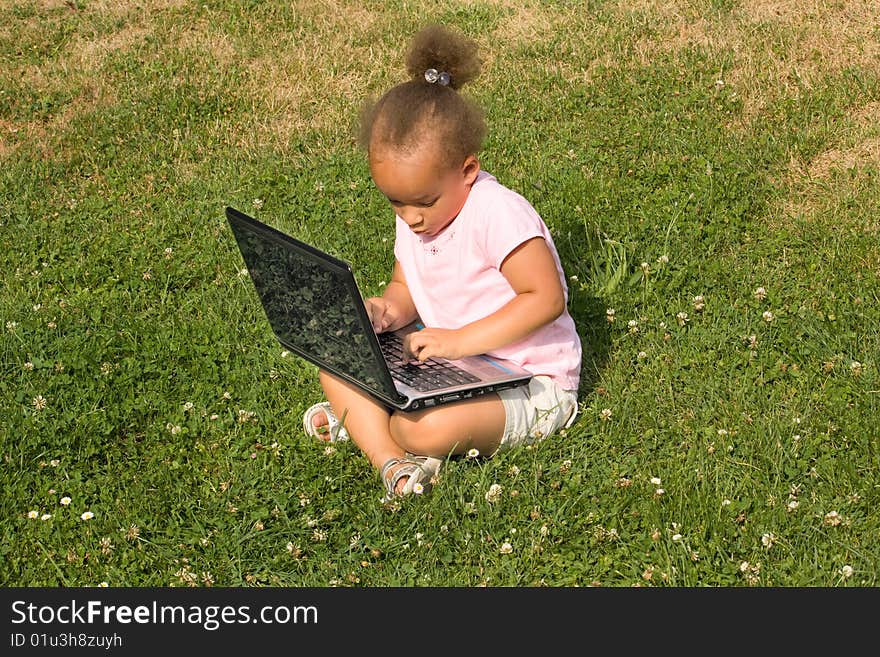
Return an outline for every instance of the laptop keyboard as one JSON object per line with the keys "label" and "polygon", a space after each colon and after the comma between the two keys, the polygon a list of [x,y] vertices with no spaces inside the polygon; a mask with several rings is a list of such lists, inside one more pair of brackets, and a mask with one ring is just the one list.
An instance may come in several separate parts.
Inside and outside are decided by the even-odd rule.
{"label": "laptop keyboard", "polygon": [[393,377],[402,381],[422,392],[463,384],[478,382],[479,378],[450,363],[430,358],[423,363],[405,363],[403,356],[403,345],[400,336],[394,333],[380,333],[377,337]]}

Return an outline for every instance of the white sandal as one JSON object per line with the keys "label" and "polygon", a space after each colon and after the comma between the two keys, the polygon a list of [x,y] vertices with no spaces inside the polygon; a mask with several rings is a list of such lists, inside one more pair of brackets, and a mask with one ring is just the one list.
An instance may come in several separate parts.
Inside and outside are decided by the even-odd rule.
{"label": "white sandal", "polygon": [[[325,401],[313,405],[306,410],[303,416],[303,428],[306,434],[326,442],[340,442],[349,440],[349,436],[343,424],[334,414],[329,403]],[[327,428],[319,427],[314,426],[312,420],[319,412],[323,412],[327,418]]]}
{"label": "white sandal", "polygon": [[[383,503],[410,494],[423,494],[430,491],[443,460],[435,457],[416,456],[408,453],[403,458],[392,458],[385,462],[380,470],[380,476],[386,488],[386,494],[382,499]],[[408,477],[400,493],[396,492],[397,483],[404,477]],[[397,465],[401,466],[391,474],[390,469]]]}

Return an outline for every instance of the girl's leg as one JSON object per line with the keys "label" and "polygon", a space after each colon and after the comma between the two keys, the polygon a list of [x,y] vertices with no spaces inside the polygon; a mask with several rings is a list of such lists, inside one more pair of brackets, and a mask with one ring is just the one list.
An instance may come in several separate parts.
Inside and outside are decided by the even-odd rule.
{"label": "girl's leg", "polygon": [[[373,398],[350,384],[322,370],[319,378],[326,397],[336,417],[342,421],[350,437],[363,452],[373,466],[379,470],[388,459],[404,457],[404,450],[392,438],[389,427],[391,413],[389,409]],[[317,428],[327,424],[326,416],[320,413],[312,420]]]}
{"label": "girl's leg", "polygon": [[[368,394],[329,373],[320,371],[320,383],[336,417],[343,421],[349,436],[378,471],[388,459],[405,457],[405,451],[416,455],[443,458],[452,454],[462,454],[475,447],[482,455],[491,455],[499,447],[505,426],[506,413],[501,399],[493,393],[473,399],[414,412],[391,411]],[[316,427],[326,426],[327,420],[320,412],[312,420]],[[398,493],[406,483],[404,478],[398,485]]]}
{"label": "girl's leg", "polygon": [[452,454],[462,454],[474,447],[485,456],[493,454],[500,444],[505,427],[506,415],[504,406],[498,395],[492,393],[476,398],[413,412],[395,412],[390,419],[390,432],[395,443],[412,454],[442,458]]}

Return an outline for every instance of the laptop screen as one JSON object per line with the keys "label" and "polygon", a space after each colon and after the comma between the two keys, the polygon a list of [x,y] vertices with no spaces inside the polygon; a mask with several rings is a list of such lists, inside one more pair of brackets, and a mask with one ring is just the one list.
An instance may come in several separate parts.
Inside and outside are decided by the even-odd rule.
{"label": "laptop screen", "polygon": [[282,344],[319,367],[359,382],[364,386],[391,399],[399,398],[380,354],[373,330],[368,323],[362,300],[348,265],[231,209],[226,214],[274,334]]}

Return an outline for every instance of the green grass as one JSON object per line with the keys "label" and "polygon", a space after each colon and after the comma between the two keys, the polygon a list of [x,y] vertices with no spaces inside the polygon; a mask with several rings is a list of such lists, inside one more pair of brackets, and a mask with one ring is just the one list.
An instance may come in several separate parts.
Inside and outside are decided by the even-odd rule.
{"label": "green grass", "polygon": [[[146,2],[130,8],[97,2],[21,2],[0,7],[0,447],[3,458],[0,585],[245,586],[568,586],[877,586],[880,555],[879,361],[878,130],[880,75],[848,43],[842,20],[880,16],[868,3],[837,3],[807,17],[768,14],[755,2],[431,3]],[[552,230],[570,281],[570,306],[585,347],[580,420],[562,436],[486,461],[450,461],[431,495],[385,508],[379,478],[352,444],[337,444],[330,454],[301,434],[301,414],[321,393],[314,367],[283,355],[267,324],[222,213],[231,204],[351,262],[366,293],[377,293],[391,273],[392,212],[373,187],[351,129],[360,101],[401,79],[402,44],[426,19],[437,16],[478,38],[488,66],[471,91],[486,108],[491,131],[481,158],[485,169],[530,199]],[[850,27],[876,49],[879,37],[860,19]],[[484,496],[494,482],[504,489],[495,503]]]}

